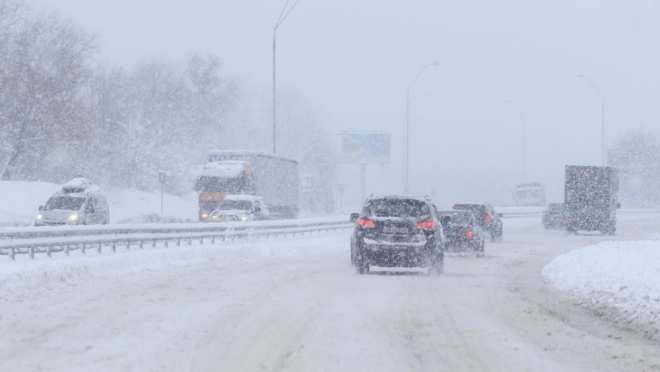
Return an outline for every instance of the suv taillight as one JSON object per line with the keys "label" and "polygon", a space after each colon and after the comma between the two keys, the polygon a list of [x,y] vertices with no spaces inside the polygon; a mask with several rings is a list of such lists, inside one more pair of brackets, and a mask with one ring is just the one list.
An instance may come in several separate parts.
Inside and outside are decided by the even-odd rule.
{"label": "suv taillight", "polygon": [[374,222],[370,220],[363,218],[362,218],[358,220],[357,223],[358,228],[363,228],[361,229],[368,228],[374,228],[376,227]]}
{"label": "suv taillight", "polygon": [[487,223],[491,223],[492,221],[492,219],[489,214],[486,214],[485,220]]}
{"label": "suv taillight", "polygon": [[436,225],[434,221],[424,221],[417,224],[417,229],[430,230],[435,229]]}
{"label": "suv taillight", "polygon": [[473,232],[468,230],[469,231],[462,231],[461,234],[463,237],[469,238],[472,238],[473,236]]}

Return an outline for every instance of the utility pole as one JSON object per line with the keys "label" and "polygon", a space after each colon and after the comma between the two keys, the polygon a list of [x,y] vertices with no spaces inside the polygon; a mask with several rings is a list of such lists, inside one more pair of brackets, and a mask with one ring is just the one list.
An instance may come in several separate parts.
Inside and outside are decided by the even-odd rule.
{"label": "utility pole", "polygon": [[273,108],[272,112],[273,130],[273,154],[276,154],[277,147],[276,146],[276,83],[276,33],[278,28],[294,8],[298,4],[299,0],[296,1],[291,8],[287,11],[289,0],[287,0],[274,27],[273,36],[273,55],[272,59],[273,65]]}

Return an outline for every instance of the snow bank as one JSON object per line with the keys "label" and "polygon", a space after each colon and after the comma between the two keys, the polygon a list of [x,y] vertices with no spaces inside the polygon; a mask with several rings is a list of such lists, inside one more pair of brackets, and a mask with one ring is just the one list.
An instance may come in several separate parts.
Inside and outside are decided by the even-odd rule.
{"label": "snow bank", "polygon": [[627,328],[640,332],[649,338],[660,340],[660,264],[660,241],[609,241],[575,250],[557,257],[543,269],[543,275],[553,287],[567,293],[579,304]]}
{"label": "snow bank", "polygon": [[0,181],[0,225],[5,226],[26,226],[32,224],[37,213],[39,205],[44,205],[50,196],[61,189],[61,185],[43,182],[5,181]]}

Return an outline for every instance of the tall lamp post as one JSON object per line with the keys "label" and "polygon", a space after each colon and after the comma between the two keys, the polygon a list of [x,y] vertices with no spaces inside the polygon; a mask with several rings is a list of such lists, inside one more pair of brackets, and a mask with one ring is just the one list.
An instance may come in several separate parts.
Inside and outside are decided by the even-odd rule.
{"label": "tall lamp post", "polygon": [[294,8],[298,4],[299,0],[295,2],[291,8],[287,11],[289,0],[287,0],[274,27],[273,36],[273,108],[272,112],[273,130],[273,154],[276,154],[277,147],[276,146],[276,32],[278,28]]}
{"label": "tall lamp post", "polygon": [[602,166],[606,166],[605,155],[605,101],[603,96],[592,81],[587,77],[581,74],[576,77],[581,78],[587,80],[596,92],[600,97],[602,101],[602,113],[601,111],[602,117]]}
{"label": "tall lamp post", "polygon": [[407,90],[406,103],[406,118],[405,127],[404,146],[405,162],[404,160],[405,168],[404,190],[404,194],[409,194],[409,122],[410,100],[410,92],[411,88],[414,83],[424,71],[427,67],[431,66],[435,66],[439,65],[439,62],[432,62],[424,66],[411,82],[408,86]]}
{"label": "tall lamp post", "polygon": [[507,104],[511,106],[514,110],[520,117],[522,120],[522,177],[522,181],[525,181],[525,140],[526,134],[525,136],[526,123],[525,119],[518,109],[516,105],[511,101],[505,100],[507,101],[503,101],[504,104]]}

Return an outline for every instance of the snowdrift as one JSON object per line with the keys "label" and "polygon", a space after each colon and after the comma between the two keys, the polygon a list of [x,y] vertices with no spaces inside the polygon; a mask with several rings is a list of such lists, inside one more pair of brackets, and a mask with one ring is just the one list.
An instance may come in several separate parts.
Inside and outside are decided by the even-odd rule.
{"label": "snowdrift", "polygon": [[605,317],[626,328],[639,332],[652,339],[660,340],[660,266],[660,241],[609,241],[575,250],[557,257],[543,269],[543,276],[555,288],[568,294],[579,305],[594,311],[597,315]]}

